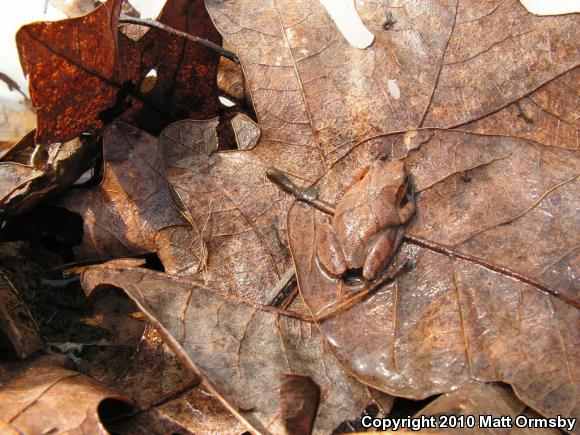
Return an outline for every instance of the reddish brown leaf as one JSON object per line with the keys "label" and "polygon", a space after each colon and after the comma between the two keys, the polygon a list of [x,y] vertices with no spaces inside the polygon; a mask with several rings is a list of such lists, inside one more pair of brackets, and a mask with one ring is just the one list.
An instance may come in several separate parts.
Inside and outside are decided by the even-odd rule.
{"label": "reddish brown leaf", "polygon": [[[469,261],[453,258],[405,243],[397,260],[412,259],[414,267],[364,302],[321,324],[321,329],[341,361],[362,381],[396,396],[422,398],[455,388],[473,379],[487,381],[501,380],[512,385],[520,398],[543,415],[578,416],[576,350],[579,329],[569,326],[578,324],[580,312],[576,308],[525,283]],[[408,230],[410,234],[430,240],[493,265],[502,266],[539,281],[548,287],[578,301],[576,252],[578,245],[575,205],[578,201],[578,156],[568,150],[542,147],[522,140],[443,131],[424,131],[375,139],[362,144],[334,166],[316,186],[323,200],[334,204],[343,195],[346,179],[358,168],[379,155],[404,158],[419,193],[416,218]],[[296,203],[289,212],[289,237],[301,293],[314,314],[321,312],[325,307],[356,290],[320,270],[313,250],[314,230],[329,217],[304,204]]]}
{"label": "reddish brown leaf", "polygon": [[[25,26],[17,33],[17,42],[24,71],[30,78],[31,97],[38,114],[37,141],[42,144],[69,140],[86,131],[101,129],[105,123],[120,117],[155,132],[173,120],[190,116],[204,117],[216,112],[218,106],[215,79],[219,57],[207,48],[158,29],[150,29],[137,42],[117,31],[121,0],[110,0],[87,15],[53,23],[41,22]],[[160,21],[176,29],[191,33],[219,44],[221,40],[210,21],[202,1],[170,0],[160,15]],[[148,93],[141,93],[138,87],[152,69],[158,74],[155,86]]]}
{"label": "reddish brown leaf", "polygon": [[356,417],[366,405],[368,398],[364,388],[341,369],[331,353],[327,352],[314,325],[268,312],[218,295],[215,290],[201,284],[143,269],[108,266],[95,266],[84,271],[81,278],[84,287],[89,292],[102,285],[113,285],[124,289],[150,322],[156,327],[185,366],[195,373],[201,373],[204,386],[222,402],[227,408],[250,428],[260,432],[283,433],[278,392],[281,372],[295,371],[309,375],[321,388],[320,412],[315,424],[315,433],[330,433],[342,420]]}
{"label": "reddish brown leaf", "polygon": [[105,167],[103,184],[85,191],[74,191],[59,200],[67,208],[80,214],[84,221],[83,243],[74,249],[79,257],[85,259],[103,259],[147,252],[157,252],[167,271],[174,274],[192,274],[203,264],[204,246],[197,231],[185,217],[173,192],[164,175],[165,164],[155,137],[125,124],[113,123],[103,133]]}
{"label": "reddish brown leaf", "polygon": [[112,400],[128,403],[128,399],[114,391],[77,372],[54,366],[41,366],[32,368],[0,389],[0,422],[5,425],[2,430],[9,429],[17,433],[73,432],[103,434],[108,433],[100,420],[99,407],[103,402]]}

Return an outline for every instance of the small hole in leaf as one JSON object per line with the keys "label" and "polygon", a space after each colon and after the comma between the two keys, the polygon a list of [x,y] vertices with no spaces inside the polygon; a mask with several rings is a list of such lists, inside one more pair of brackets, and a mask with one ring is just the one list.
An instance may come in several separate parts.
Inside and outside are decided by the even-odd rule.
{"label": "small hole in leaf", "polygon": [[145,94],[151,92],[155,86],[157,81],[157,70],[156,68],[152,68],[147,74],[141,83],[140,90],[141,92]]}
{"label": "small hole in leaf", "polygon": [[228,98],[220,95],[218,98],[219,98],[220,103],[226,107],[231,107],[235,106],[235,102],[234,102]]}

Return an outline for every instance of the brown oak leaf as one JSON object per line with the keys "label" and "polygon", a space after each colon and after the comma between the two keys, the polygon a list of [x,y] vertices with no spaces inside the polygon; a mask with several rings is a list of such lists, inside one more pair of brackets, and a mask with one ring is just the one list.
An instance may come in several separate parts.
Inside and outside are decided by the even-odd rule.
{"label": "brown oak leaf", "polygon": [[[413,268],[359,304],[320,324],[321,330],[340,360],[361,381],[395,396],[422,398],[451,390],[471,381],[502,381],[511,385],[520,399],[544,416],[578,416],[577,349],[579,315],[578,309],[518,278],[517,273],[575,301],[580,301],[576,277],[578,273],[578,221],[577,217],[579,160],[577,154],[569,150],[545,147],[519,139],[471,134],[441,130],[423,130],[373,139],[358,146],[336,164],[316,185],[322,199],[332,204],[342,197],[347,179],[356,169],[381,155],[404,160],[418,192],[416,217],[407,230],[409,234],[465,255],[463,259],[406,241],[399,252],[399,264],[406,259],[412,261]],[[329,217],[303,203],[294,203],[288,215],[289,241],[297,271],[300,293],[314,315],[359,289],[321,271],[314,250],[315,229]],[[497,265],[516,273],[511,275],[492,269]]]}

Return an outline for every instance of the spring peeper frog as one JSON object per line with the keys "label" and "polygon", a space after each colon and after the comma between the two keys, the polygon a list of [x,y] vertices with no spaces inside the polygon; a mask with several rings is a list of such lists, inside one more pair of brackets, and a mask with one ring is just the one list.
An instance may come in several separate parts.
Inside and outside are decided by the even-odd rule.
{"label": "spring peeper frog", "polygon": [[403,162],[378,159],[356,171],[347,191],[337,205],[331,223],[325,223],[318,227],[316,237],[316,254],[320,263],[326,271],[335,276],[341,276],[349,269],[362,269],[362,276],[367,280],[373,280],[390,262],[398,246],[400,228],[414,215],[416,203],[413,196],[408,194],[408,183]]}

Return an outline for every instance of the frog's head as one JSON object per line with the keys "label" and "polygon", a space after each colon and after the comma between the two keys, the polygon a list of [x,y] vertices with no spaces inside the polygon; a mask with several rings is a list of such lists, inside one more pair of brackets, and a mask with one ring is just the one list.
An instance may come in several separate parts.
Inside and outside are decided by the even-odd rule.
{"label": "frog's head", "polygon": [[410,184],[408,175],[405,169],[404,162],[399,160],[392,161],[381,158],[373,162],[373,172],[379,174],[380,182],[385,188],[392,192],[395,192],[395,196],[394,200],[397,205],[402,207],[409,200],[410,190]]}

